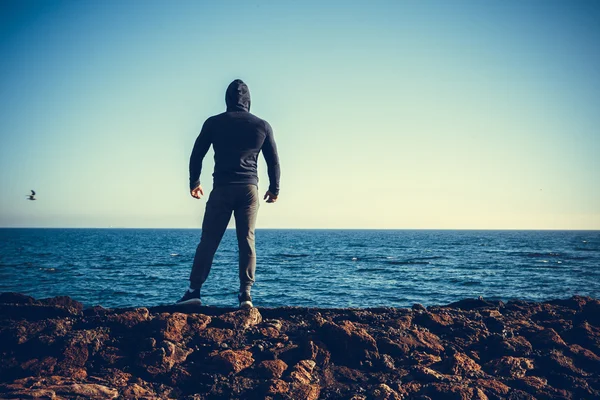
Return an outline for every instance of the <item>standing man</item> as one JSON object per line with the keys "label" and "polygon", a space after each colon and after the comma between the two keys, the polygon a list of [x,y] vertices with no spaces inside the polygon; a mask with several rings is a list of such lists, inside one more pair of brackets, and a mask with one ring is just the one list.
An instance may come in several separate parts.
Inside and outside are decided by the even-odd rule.
{"label": "standing man", "polygon": [[236,79],[228,86],[225,96],[227,111],[211,117],[206,120],[196,141],[190,158],[189,171],[191,196],[199,200],[204,194],[199,178],[203,159],[212,143],[214,151],[213,189],[207,203],[202,228],[201,239],[196,251],[190,277],[190,287],[177,304],[201,304],[200,295],[201,288],[210,271],[214,256],[233,212],[235,221],[239,252],[239,269],[240,291],[238,298],[241,308],[253,308],[250,292],[255,279],[256,258],[255,249],[255,225],[259,204],[257,166],[258,155],[261,149],[267,164],[270,187],[264,196],[267,203],[273,203],[278,199],[280,172],[279,161],[272,129],[269,123],[250,113],[250,94],[247,86],[241,79]]}

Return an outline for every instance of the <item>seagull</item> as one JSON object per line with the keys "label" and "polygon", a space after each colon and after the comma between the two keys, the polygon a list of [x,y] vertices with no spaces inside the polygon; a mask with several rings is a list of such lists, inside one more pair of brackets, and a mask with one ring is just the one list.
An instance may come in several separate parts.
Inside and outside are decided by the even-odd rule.
{"label": "seagull", "polygon": [[34,190],[31,190],[31,195],[28,195],[26,196],[28,200],[38,200],[34,197],[36,194]]}

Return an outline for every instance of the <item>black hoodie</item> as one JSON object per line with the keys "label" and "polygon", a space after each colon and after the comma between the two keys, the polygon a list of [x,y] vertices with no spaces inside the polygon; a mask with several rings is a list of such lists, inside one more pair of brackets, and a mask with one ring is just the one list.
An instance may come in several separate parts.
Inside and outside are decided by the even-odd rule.
{"label": "black hoodie", "polygon": [[270,183],[269,191],[277,196],[279,192],[280,169],[277,150],[271,126],[265,121],[250,113],[250,94],[247,86],[241,79],[236,79],[228,86],[225,97],[227,108],[226,112],[211,117],[206,120],[196,141],[190,159],[189,169],[190,179],[190,190],[200,186],[200,176],[203,159],[211,145],[213,144],[215,164],[213,176],[214,186],[233,184],[258,184],[257,165],[258,154],[262,150],[267,166]]}

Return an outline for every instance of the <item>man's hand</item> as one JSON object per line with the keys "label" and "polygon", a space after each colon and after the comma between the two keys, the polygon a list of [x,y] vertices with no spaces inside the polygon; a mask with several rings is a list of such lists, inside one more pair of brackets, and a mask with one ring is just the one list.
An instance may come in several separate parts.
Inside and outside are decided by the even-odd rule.
{"label": "man's hand", "polygon": [[203,190],[201,185],[191,190],[190,193],[193,198],[199,199],[204,195]]}
{"label": "man's hand", "polygon": [[277,201],[278,196],[269,191],[268,190],[264,196],[264,201],[265,199],[267,203],[273,203]]}

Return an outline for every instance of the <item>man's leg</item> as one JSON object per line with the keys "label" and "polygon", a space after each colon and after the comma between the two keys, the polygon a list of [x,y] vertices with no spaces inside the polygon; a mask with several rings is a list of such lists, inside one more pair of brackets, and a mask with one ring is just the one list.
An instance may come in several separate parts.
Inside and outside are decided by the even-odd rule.
{"label": "man's leg", "polygon": [[234,213],[236,224],[236,229],[239,251],[239,268],[240,292],[249,292],[255,280],[256,259],[255,246],[255,228],[258,209],[259,205],[258,188],[254,185],[240,185],[235,208]]}
{"label": "man's leg", "polygon": [[190,288],[195,289],[199,289],[206,280],[210,271],[215,253],[219,245],[231,217],[232,209],[232,202],[228,195],[227,187],[215,187],[211,193],[206,206],[202,227],[202,231],[200,243],[197,247],[190,277]]}

